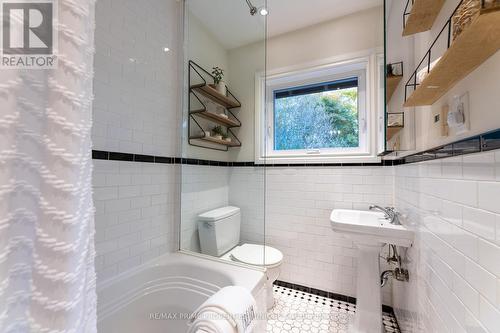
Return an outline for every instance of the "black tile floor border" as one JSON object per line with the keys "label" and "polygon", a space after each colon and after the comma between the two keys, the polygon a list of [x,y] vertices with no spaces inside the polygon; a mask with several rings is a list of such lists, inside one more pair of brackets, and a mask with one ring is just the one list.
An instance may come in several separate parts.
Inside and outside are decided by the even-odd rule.
{"label": "black tile floor border", "polygon": [[299,284],[295,284],[279,280],[277,280],[273,283],[276,285],[300,291],[309,293],[315,295],[337,300],[354,304],[356,303],[356,298],[335,293],[325,291],[305,286]]}
{"label": "black tile floor border", "polygon": [[[354,297],[344,295],[336,293],[326,291],[297,284],[287,282],[279,280],[277,280],[273,283],[276,285],[304,292],[323,297],[345,302],[353,304],[356,304],[356,298]],[[395,315],[392,307],[387,305],[382,305],[383,312]]]}
{"label": "black tile floor border", "polygon": [[[293,284],[281,281],[278,281],[273,288],[273,292],[278,302],[284,301],[285,305],[290,302],[283,299],[279,299],[281,294],[285,295],[285,297],[293,297],[299,302],[304,302],[313,303],[320,307],[323,306],[330,306],[334,312],[342,311],[342,310],[352,314],[356,312],[356,304],[352,302],[347,302],[343,299],[337,299],[339,294],[329,293],[319,290],[313,288],[305,287],[301,285]],[[382,311],[382,322],[387,333],[397,333],[401,332],[397,319],[392,308],[388,306],[383,306]],[[296,305],[292,307],[296,311],[302,307]],[[270,323],[272,328],[275,323]],[[328,295],[332,295],[336,297],[328,297]],[[268,332],[272,331],[268,327]],[[325,330],[321,330],[321,332],[326,332]],[[351,296],[350,299],[354,299]],[[282,329],[281,332],[285,332]],[[317,291],[319,291],[319,296]],[[329,302],[324,300],[329,300]]]}

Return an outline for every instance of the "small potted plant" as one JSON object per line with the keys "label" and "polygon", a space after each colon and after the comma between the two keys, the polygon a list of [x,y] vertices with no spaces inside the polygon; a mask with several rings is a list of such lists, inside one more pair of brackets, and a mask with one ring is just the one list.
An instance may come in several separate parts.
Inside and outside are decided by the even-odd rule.
{"label": "small potted plant", "polygon": [[222,135],[222,140],[226,141],[227,142],[231,142],[231,138],[228,136],[228,132],[224,132]]}
{"label": "small potted plant", "polygon": [[214,84],[217,91],[221,94],[225,96],[226,96],[227,92],[227,88],[225,83],[223,80],[224,72],[221,68],[217,67],[213,67],[212,74],[214,78]]}
{"label": "small potted plant", "polygon": [[216,126],[212,129],[213,135],[214,133],[214,138],[215,138],[219,140],[223,140],[224,137],[227,137],[227,135],[223,130],[221,126]]}

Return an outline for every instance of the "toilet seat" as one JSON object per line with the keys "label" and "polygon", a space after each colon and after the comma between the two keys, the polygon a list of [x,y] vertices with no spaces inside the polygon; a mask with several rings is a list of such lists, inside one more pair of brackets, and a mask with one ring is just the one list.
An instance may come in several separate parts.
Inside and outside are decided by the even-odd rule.
{"label": "toilet seat", "polygon": [[255,267],[256,268],[265,269],[266,279],[265,287],[266,299],[266,304],[267,310],[271,310],[274,305],[273,283],[278,279],[281,271],[281,265],[283,260],[283,256],[282,252],[275,248],[257,244],[244,244],[235,247],[221,257],[222,259],[240,263]]}
{"label": "toilet seat", "polygon": [[258,266],[271,267],[280,265],[283,259],[283,254],[278,250],[272,247],[256,244],[245,244],[236,247],[230,251],[230,256],[233,260],[251,265]]}

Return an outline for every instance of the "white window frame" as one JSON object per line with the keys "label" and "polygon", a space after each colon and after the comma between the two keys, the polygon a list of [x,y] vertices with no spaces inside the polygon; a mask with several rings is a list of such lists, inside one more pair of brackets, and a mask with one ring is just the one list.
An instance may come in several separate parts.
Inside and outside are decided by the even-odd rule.
{"label": "white window frame", "polygon": [[381,154],[385,152],[386,148],[386,123],[385,119],[386,115],[385,98],[385,59],[384,54],[378,54],[377,57],[377,88],[377,136],[377,154]]}
{"label": "white window frame", "polygon": [[[377,133],[375,125],[377,118],[377,95],[379,88],[376,81],[377,77],[377,57],[375,51],[366,52],[364,56],[352,57],[346,60],[326,61],[320,65],[301,66],[273,71],[266,76],[265,73],[257,73],[255,81],[255,149],[255,163],[287,164],[294,163],[367,163],[379,162],[380,158],[376,156],[376,149]],[[352,77],[358,77],[358,99],[359,131],[360,147],[352,148],[333,148],[293,150],[279,151],[274,150],[274,91],[299,86],[329,82]]]}

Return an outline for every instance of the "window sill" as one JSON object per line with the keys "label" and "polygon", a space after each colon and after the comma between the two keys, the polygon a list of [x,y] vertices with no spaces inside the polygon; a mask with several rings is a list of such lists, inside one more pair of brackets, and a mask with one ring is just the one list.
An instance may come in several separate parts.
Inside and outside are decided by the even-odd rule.
{"label": "window sill", "polygon": [[324,164],[329,164],[368,163],[381,163],[381,158],[377,156],[371,156],[367,155],[363,156],[356,155],[358,156],[313,156],[301,157],[277,156],[261,157],[256,159],[254,163],[259,164]]}

